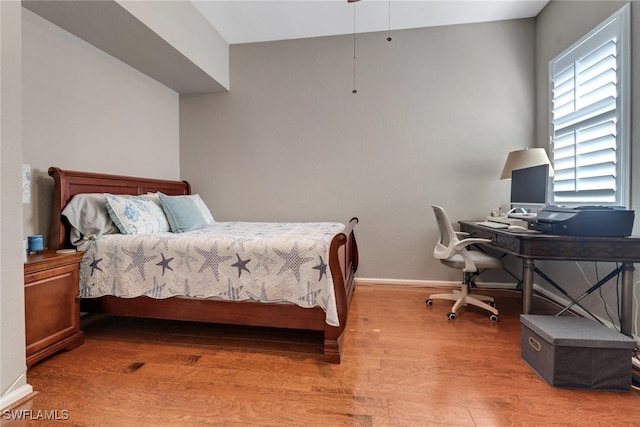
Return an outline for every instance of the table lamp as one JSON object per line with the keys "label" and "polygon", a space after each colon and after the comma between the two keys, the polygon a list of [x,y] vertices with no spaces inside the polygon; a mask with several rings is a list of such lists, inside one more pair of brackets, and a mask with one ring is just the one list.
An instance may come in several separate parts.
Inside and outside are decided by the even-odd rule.
{"label": "table lamp", "polygon": [[501,180],[511,178],[511,174],[513,170],[526,168],[545,164],[549,164],[549,176],[553,176],[554,172],[552,166],[544,148],[526,148],[521,150],[513,151],[509,153],[500,177]]}

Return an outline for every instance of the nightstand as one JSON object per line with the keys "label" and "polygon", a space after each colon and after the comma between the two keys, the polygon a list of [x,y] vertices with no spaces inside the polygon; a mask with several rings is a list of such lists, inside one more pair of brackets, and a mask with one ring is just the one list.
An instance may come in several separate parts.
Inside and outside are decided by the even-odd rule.
{"label": "nightstand", "polygon": [[84,343],[84,334],[80,330],[79,295],[79,265],[84,252],[58,253],[54,250],[34,254],[29,255],[24,267],[26,349],[26,359],[27,367],[63,349],[71,350]]}

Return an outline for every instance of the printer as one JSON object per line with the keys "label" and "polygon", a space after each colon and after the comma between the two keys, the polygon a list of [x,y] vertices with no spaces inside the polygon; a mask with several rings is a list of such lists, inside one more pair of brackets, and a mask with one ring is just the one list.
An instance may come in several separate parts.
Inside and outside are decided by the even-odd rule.
{"label": "printer", "polygon": [[634,221],[634,211],[619,207],[598,206],[564,207],[550,205],[545,207],[538,212],[536,222],[530,224],[530,228],[550,234],[595,237],[625,237],[631,235]]}

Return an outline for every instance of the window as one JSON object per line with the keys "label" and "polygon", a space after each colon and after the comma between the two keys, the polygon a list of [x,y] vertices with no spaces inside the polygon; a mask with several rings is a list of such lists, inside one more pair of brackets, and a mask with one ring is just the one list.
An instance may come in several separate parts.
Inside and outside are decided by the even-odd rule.
{"label": "window", "polygon": [[629,201],[630,164],[629,97],[630,88],[629,79],[629,9],[628,4],[549,63],[551,98],[550,136],[552,160],[555,174],[553,178],[550,203],[560,205],[617,205],[626,206]]}

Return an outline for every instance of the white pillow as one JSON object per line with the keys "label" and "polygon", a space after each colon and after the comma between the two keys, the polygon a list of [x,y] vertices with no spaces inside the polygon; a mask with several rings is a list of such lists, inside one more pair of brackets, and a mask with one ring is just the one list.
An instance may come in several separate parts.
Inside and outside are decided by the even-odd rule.
{"label": "white pillow", "polygon": [[121,233],[108,214],[106,207],[106,198],[104,194],[98,193],[88,193],[84,194],[77,194],[72,198],[62,211],[62,215],[66,217],[69,223],[72,227],[71,234],[71,239],[74,244],[83,239],[94,239],[99,237],[104,234],[114,234]]}
{"label": "white pillow", "polygon": [[106,201],[106,207],[110,217],[122,234],[147,234],[170,231],[169,224],[162,208],[159,203],[156,195],[127,196],[118,196],[105,193]]}

